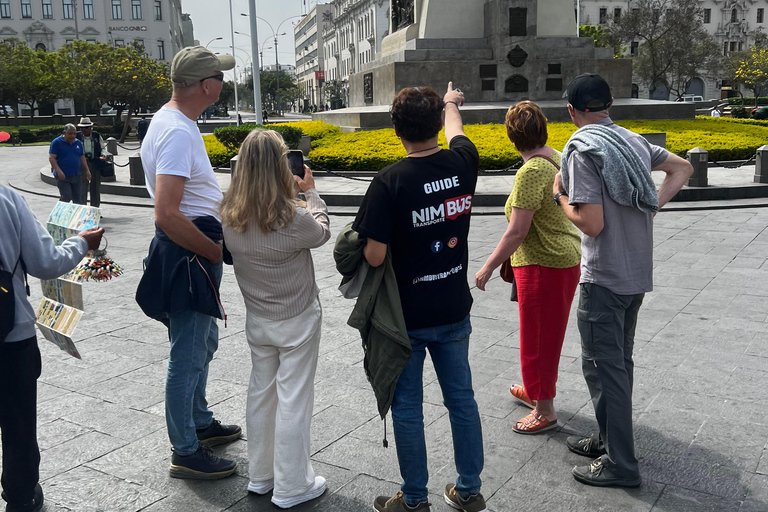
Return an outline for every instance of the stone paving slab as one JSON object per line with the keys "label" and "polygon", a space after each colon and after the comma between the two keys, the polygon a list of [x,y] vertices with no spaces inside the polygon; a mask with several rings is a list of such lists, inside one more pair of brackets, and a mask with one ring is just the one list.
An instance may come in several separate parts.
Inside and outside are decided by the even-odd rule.
{"label": "stone paving slab", "polygon": [[[635,346],[635,438],[645,485],[635,490],[598,489],[581,486],[570,475],[572,466],[589,462],[569,452],[564,445],[566,436],[590,432],[596,424],[581,370],[580,347],[573,309],[561,358],[556,404],[562,428],[540,436],[519,436],[510,431],[514,422],[528,412],[509,396],[508,385],[520,382],[518,313],[508,299],[509,287],[494,277],[484,294],[473,288],[474,303],[470,359],[484,432],[486,466],[482,477],[490,511],[501,512],[539,508],[560,511],[714,511],[753,512],[768,510],[768,250],[768,210],[758,208],[717,211],[662,212],[655,219],[655,290],[647,295],[640,316]],[[268,497],[248,496],[246,439],[215,450],[238,461],[238,474],[216,483],[171,480],[167,473],[171,453],[164,422],[164,377],[167,365],[167,336],[161,324],[145,318],[132,299],[152,232],[152,209],[105,204],[103,221],[113,258],[127,270],[123,276],[108,283],[84,283],[85,313],[75,335],[83,360],[78,362],[41,338],[43,370],[39,385],[38,414],[42,481],[51,511],[276,511]],[[399,481],[391,419],[387,417],[390,448],[382,448],[384,429],[363,371],[359,335],[345,324],[353,303],[340,297],[329,244],[313,252],[324,315],[311,438],[314,470],[328,479],[329,493],[295,511],[369,511],[375,495],[396,493]],[[246,312],[231,269],[225,268],[222,293],[229,320],[210,370],[209,398],[218,419],[243,424],[250,363],[243,331]],[[440,494],[444,484],[455,478],[448,417],[432,365],[427,360],[424,373],[425,433],[429,448],[430,496],[434,511],[448,512]],[[479,269],[505,230],[502,216],[474,216],[470,238],[470,277]],[[1,148],[0,182],[8,183],[39,170],[35,148]],[[33,194],[24,194],[39,219],[46,218],[56,199]],[[333,235],[350,219],[331,216]],[[40,299],[40,286],[32,279],[33,304]]]}

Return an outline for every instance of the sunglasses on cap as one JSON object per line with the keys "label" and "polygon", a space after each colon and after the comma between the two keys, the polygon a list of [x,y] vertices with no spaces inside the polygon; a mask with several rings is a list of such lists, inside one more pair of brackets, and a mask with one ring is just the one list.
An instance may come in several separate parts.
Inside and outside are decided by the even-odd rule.
{"label": "sunglasses on cap", "polygon": [[213,75],[208,77],[202,78],[204,79],[199,80],[199,82],[204,82],[205,80],[212,79],[218,80],[219,82],[223,82],[224,78],[224,74],[223,73],[221,74]]}

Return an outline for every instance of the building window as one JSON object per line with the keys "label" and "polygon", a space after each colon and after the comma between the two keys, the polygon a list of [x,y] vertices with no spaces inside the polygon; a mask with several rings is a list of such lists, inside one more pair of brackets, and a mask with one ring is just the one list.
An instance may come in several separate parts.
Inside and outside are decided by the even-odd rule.
{"label": "building window", "polygon": [[96,44],[96,40],[94,39],[86,39],[86,43]]}
{"label": "building window", "polygon": [[763,23],[764,21],[764,8],[758,8],[757,11],[757,23]]}
{"label": "building window", "polygon": [[51,0],[42,0],[42,8],[43,18],[46,19],[51,19],[53,18],[53,14]]}
{"label": "building window", "polygon": [[144,40],[142,39],[134,39],[134,43],[141,46],[143,50],[144,46]]}
{"label": "building window", "polygon": [[63,8],[63,18],[66,19],[72,19],[74,18],[73,11],[73,7],[72,0],[63,0],[62,6]]}
{"label": "building window", "polygon": [[737,21],[737,10],[735,9],[734,8],[731,12],[731,18],[730,20],[732,23]]}
{"label": "building window", "polygon": [[112,0],[112,19],[117,20],[121,20],[122,18],[122,7],[121,0]]}
{"label": "building window", "polygon": [[125,45],[125,43],[123,39],[115,39],[114,42],[114,46],[117,47],[124,47]]}
{"label": "building window", "polygon": [[708,8],[703,10],[703,23],[708,25],[711,21],[711,9]]}
{"label": "building window", "polygon": [[614,8],[613,19],[614,17],[614,22],[619,22],[621,17],[621,12],[622,12],[621,8]]}
{"label": "building window", "polygon": [[730,52],[737,51],[737,42],[733,41],[731,42],[730,43]]}
{"label": "building window", "polygon": [[10,18],[11,16],[10,0],[0,0],[0,18]]}
{"label": "building window", "polygon": [[600,8],[599,11],[599,24],[604,24],[606,23],[607,13],[607,8]]}
{"label": "building window", "polygon": [[21,12],[22,18],[32,18],[31,0],[21,0]]}
{"label": "building window", "polygon": [[86,19],[94,19],[94,17],[93,0],[83,0],[83,18]]}
{"label": "building window", "polygon": [[158,21],[162,20],[162,4],[161,0],[155,0],[154,4],[155,12],[155,20],[159,20]]}
{"label": "building window", "polygon": [[132,19],[137,20],[143,19],[142,18],[141,0],[131,0],[132,18]]}
{"label": "building window", "polygon": [[727,41],[726,40],[723,44],[723,55],[728,55],[728,48],[729,46]]}
{"label": "building window", "polygon": [[35,47],[36,52],[37,51],[41,51],[46,52],[47,50],[46,46],[42,43],[38,43]]}
{"label": "building window", "polygon": [[158,55],[158,60],[165,60],[165,56],[164,41],[158,41],[157,45]]}
{"label": "building window", "polygon": [[630,50],[630,54],[633,56],[637,56],[638,55],[638,51],[639,43],[640,42],[635,41],[631,42]]}

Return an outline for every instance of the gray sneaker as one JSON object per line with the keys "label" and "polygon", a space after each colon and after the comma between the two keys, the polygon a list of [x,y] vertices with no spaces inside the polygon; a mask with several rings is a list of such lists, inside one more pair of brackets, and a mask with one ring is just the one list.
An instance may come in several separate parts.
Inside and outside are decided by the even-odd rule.
{"label": "gray sneaker", "polygon": [[446,503],[453,508],[465,512],[488,512],[483,495],[479,493],[469,496],[465,501],[455,490],[455,484],[448,484],[445,489],[444,494],[444,498]]}

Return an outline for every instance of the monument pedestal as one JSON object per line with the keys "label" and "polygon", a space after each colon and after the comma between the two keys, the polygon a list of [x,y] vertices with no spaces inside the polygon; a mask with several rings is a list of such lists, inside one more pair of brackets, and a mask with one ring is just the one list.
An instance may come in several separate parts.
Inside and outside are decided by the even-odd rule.
{"label": "monument pedestal", "polygon": [[595,48],[592,38],[578,38],[572,0],[392,0],[390,34],[383,39],[381,57],[360,67],[349,79],[350,105],[355,107],[390,104],[396,93],[404,87],[428,85],[442,92],[449,80],[463,91],[468,102],[514,102],[526,99],[537,101],[559,99],[570,79],[583,72],[594,72],[603,75],[611,85],[614,98],[630,97],[631,92],[631,59],[614,59],[611,48]]}

